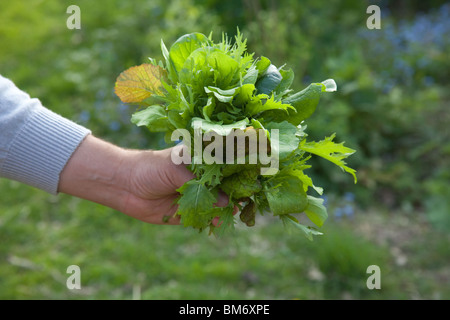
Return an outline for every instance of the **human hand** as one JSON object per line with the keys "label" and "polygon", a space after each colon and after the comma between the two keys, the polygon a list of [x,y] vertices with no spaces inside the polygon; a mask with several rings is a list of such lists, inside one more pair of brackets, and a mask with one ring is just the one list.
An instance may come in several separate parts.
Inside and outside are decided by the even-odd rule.
{"label": "human hand", "polygon": [[[171,159],[171,151],[179,152],[181,146],[158,151],[153,150],[145,151],[123,149],[90,135],[82,143],[73,155],[61,174],[59,191],[65,193],[105,205],[142,221],[154,224],[180,224],[180,217],[175,215],[177,208],[175,201],[178,196],[177,189],[195,176],[183,165],[175,165]],[[219,194],[217,205],[225,207],[228,203],[228,197],[224,194]],[[216,225],[218,221],[217,217],[212,223]]]}
{"label": "human hand", "polygon": [[[184,183],[194,178],[194,174],[187,169],[184,164],[176,165],[171,159],[171,152],[180,152],[183,146],[178,146],[158,151],[145,151],[135,152],[133,156],[134,165],[129,178],[128,185],[129,192],[121,211],[140,220],[155,224],[159,224],[165,221],[171,224],[180,224],[180,217],[175,215],[177,208],[175,201],[179,195],[176,190],[181,187]],[[228,197],[223,193],[219,193],[218,201],[216,205],[225,207],[228,203]],[[217,217],[212,223],[217,224],[218,220]]]}

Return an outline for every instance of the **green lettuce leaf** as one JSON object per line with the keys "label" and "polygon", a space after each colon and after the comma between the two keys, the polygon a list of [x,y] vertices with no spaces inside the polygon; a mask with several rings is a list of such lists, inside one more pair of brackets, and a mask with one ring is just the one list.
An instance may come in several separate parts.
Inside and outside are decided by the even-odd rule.
{"label": "green lettuce leaf", "polygon": [[191,125],[194,130],[201,129],[203,133],[214,132],[219,135],[226,136],[230,134],[233,130],[237,129],[244,130],[247,126],[249,124],[249,120],[247,118],[236,122],[231,124],[222,124],[211,121],[205,119],[194,117]]}
{"label": "green lettuce leaf", "polygon": [[166,131],[169,125],[169,121],[165,109],[161,106],[157,105],[153,105],[143,110],[137,112],[133,114],[130,121],[138,126],[145,126],[152,132],[162,132]]}
{"label": "green lettuce leaf", "polygon": [[323,204],[324,200],[320,198],[316,198],[308,195],[307,197],[308,201],[308,205],[305,209],[305,213],[311,221],[319,227],[321,227],[324,223],[328,216],[326,207]]}
{"label": "green lettuce leaf", "polygon": [[308,205],[307,195],[303,188],[302,181],[297,178],[297,177],[285,175],[276,175],[273,177],[266,181],[264,185],[264,189],[270,208],[274,215],[281,215],[293,213],[302,213]]}
{"label": "green lettuce leaf", "polygon": [[292,69],[285,70],[281,69],[279,71],[282,77],[282,79],[278,86],[273,90],[277,92],[277,94],[283,95],[287,93],[287,92],[292,90],[289,89],[293,82],[294,78],[294,73]]}
{"label": "green lettuce leaf", "polygon": [[324,92],[330,92],[335,91],[335,82],[329,78],[326,83],[311,83],[308,87],[297,93],[286,96],[282,101],[285,104],[291,104],[296,110],[288,110],[287,115],[286,113],[271,111],[266,112],[263,116],[266,120],[279,122],[283,120],[286,120],[297,126],[303,121],[311,116],[315,111],[320,99],[321,94]]}
{"label": "green lettuce leaf", "polygon": [[277,67],[272,64],[270,64],[268,68],[265,71],[261,78],[256,82],[256,86],[258,93],[263,94],[271,94],[273,90],[275,90],[280,83],[281,83],[282,77]]}
{"label": "green lettuce leaf", "polygon": [[243,76],[242,81],[242,85],[249,84],[255,85],[256,82],[258,78],[259,73],[258,70],[255,65],[252,65],[247,71],[245,75]]}
{"label": "green lettuce leaf", "polygon": [[298,148],[300,140],[295,134],[297,130],[295,126],[290,123],[286,121],[280,123],[274,122],[269,122],[265,128],[270,132],[274,129],[278,130],[278,149],[279,159],[282,160],[288,157],[292,152]]}
{"label": "green lettuce leaf", "polygon": [[218,101],[225,103],[230,103],[233,99],[236,94],[240,92],[240,87],[232,88],[227,90],[223,90],[217,87],[209,86],[204,88],[206,93],[211,93],[216,97]]}
{"label": "green lettuce leaf", "polygon": [[196,50],[206,44],[209,44],[209,40],[204,34],[198,33],[190,33],[192,34],[187,34],[179,38],[171,47],[169,51],[169,57],[176,71],[180,72],[183,67],[185,62],[192,52]]}

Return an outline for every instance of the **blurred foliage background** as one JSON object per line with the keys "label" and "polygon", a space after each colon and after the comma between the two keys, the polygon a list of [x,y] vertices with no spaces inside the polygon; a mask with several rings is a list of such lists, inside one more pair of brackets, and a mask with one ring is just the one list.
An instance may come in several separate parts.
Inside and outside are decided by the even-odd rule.
{"label": "blurred foliage background", "polygon": [[[312,139],[320,139],[333,133],[357,152],[347,163],[357,171],[359,181],[355,186],[350,177],[319,160],[314,163],[313,179],[324,188],[330,217],[323,229],[324,235],[311,242],[296,234],[287,234],[279,222],[262,216],[253,228],[239,227],[234,235],[218,239],[183,228],[147,225],[104,207],[64,195],[53,196],[12,181],[0,180],[0,298],[7,299],[254,299],[450,299],[450,187],[449,75],[450,65],[450,4],[440,1],[282,0],[205,0],[66,1],[19,0],[0,2],[0,72],[50,109],[91,129],[98,136],[126,148],[165,148],[163,139],[129,123],[132,107],[122,105],[113,92],[115,79],[125,68],[146,62],[149,56],[161,60],[160,39],[168,45],[184,34],[196,31],[220,37],[223,32],[234,36],[238,27],[248,39],[249,52],[269,57],[278,67],[285,64],[295,71],[294,88],[301,89],[310,83],[332,78],[338,83],[338,92],[323,97],[315,114],[306,122]],[[66,289],[66,267],[78,264],[82,271],[82,290]],[[381,291],[366,288],[367,267],[373,263],[381,267]],[[81,30],[68,30],[66,7],[75,3],[81,8]],[[368,30],[366,8],[372,3],[381,7],[381,29]]]}

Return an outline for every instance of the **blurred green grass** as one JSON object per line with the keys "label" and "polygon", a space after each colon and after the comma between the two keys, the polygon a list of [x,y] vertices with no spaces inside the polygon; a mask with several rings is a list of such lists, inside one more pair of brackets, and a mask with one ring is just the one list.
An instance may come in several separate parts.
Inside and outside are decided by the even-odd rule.
{"label": "blurred green grass", "polygon": [[[279,220],[264,216],[259,218],[254,228],[238,226],[235,233],[219,238],[178,226],[158,226],[146,224],[105,207],[65,195],[52,196],[15,182],[1,181],[0,188],[11,196],[0,202],[0,274],[1,280],[0,299],[132,299],[138,297],[142,299],[422,299],[444,299],[449,297],[449,287],[442,285],[449,275],[447,266],[450,256],[447,245],[441,240],[449,235],[437,233],[418,216],[410,216],[408,223],[420,227],[412,228],[404,225],[406,220],[399,213],[358,211],[353,218],[336,220],[332,216],[323,230],[324,234],[311,242],[298,234],[287,234]],[[81,290],[70,290],[66,288],[67,267],[74,264],[81,268]],[[381,268],[381,290],[370,290],[366,288],[367,267],[374,264]]]}
{"label": "blurred green grass", "polygon": [[[323,99],[317,113],[308,123],[309,134],[319,139],[335,131],[349,146],[358,150],[350,165],[357,169],[360,183],[355,185],[335,168],[319,162],[315,163],[314,181],[325,188],[330,216],[323,229],[324,235],[310,242],[298,234],[287,234],[279,220],[259,216],[253,229],[239,226],[234,234],[219,238],[180,227],[148,225],[105,207],[65,195],[53,196],[13,181],[0,180],[0,299],[131,299],[137,296],[143,299],[450,299],[450,260],[448,170],[449,149],[448,112],[448,39],[442,36],[448,29],[449,6],[442,6],[443,1],[411,1],[407,11],[401,4],[383,7],[382,30],[368,33],[365,29],[367,1],[226,1],[122,1],[96,2],[80,0],[82,30],[67,30],[66,25],[68,1],[30,1],[0,2],[0,72],[51,109],[90,128],[99,137],[128,148],[164,148],[160,138],[130,124],[131,108],[121,104],[113,94],[114,78],[127,67],[145,62],[148,56],[160,59],[159,40],[170,43],[182,34],[194,31],[235,34],[237,25],[249,40],[249,51],[270,57],[278,65],[286,63],[296,71],[295,87],[300,88],[310,82],[336,78],[339,90],[334,96]],[[67,267],[74,264],[81,267],[81,290],[66,289]],[[374,264],[381,267],[381,290],[366,289],[367,267]]]}

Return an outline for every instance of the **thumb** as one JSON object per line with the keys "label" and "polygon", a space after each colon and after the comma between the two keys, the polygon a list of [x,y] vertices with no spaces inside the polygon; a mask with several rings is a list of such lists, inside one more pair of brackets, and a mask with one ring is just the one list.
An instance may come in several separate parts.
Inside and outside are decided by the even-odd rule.
{"label": "thumb", "polygon": [[[169,166],[169,170],[167,170],[168,179],[177,190],[179,188],[187,182],[195,178],[195,175],[191,171],[187,169],[187,164],[183,163],[179,163],[178,159],[182,158],[182,154],[185,152],[188,152],[186,146],[182,145],[178,145],[171,148],[166,149],[165,151],[167,154],[165,161],[167,161],[167,165]],[[174,159],[177,159],[176,164]]]}

